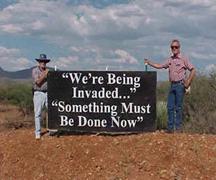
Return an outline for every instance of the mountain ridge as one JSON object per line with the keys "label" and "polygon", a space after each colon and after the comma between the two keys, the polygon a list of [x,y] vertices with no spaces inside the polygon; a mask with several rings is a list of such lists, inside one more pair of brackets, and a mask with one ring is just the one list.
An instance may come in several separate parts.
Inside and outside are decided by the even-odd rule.
{"label": "mountain ridge", "polygon": [[4,70],[1,66],[0,69],[0,78],[4,78],[15,79],[30,79],[32,75],[32,69],[36,67],[35,66],[33,67],[17,71],[8,71]]}

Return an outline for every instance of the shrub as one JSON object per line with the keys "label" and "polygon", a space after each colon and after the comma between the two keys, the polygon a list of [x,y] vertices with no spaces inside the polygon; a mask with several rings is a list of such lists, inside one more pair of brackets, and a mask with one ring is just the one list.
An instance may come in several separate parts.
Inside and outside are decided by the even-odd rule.
{"label": "shrub", "polygon": [[156,121],[157,129],[165,129],[167,126],[167,103],[164,101],[158,101],[157,104],[157,117]]}
{"label": "shrub", "polygon": [[216,74],[214,73],[213,73],[209,75],[211,76],[199,75],[197,76],[194,81],[192,85],[192,92],[189,96],[185,96],[185,104],[184,109],[185,109],[184,113],[185,121],[184,126],[186,131],[190,132],[199,133],[211,133],[215,134],[216,132],[216,120],[215,122],[216,116]]}
{"label": "shrub", "polygon": [[[184,131],[194,133],[209,133],[216,134],[216,97],[216,73],[214,72],[207,76],[202,74],[198,74],[195,78],[192,84],[191,89],[191,94],[185,95],[184,100],[184,109],[183,113],[184,121],[184,126],[183,124]],[[160,128],[166,127],[162,124],[168,119],[165,115],[165,105],[161,105],[161,101],[166,101],[167,96],[169,87],[169,82],[163,82],[158,86],[157,91],[157,97],[158,101],[157,106],[157,127]]]}
{"label": "shrub", "polygon": [[1,86],[0,93],[0,100],[11,104],[17,105],[23,113],[24,115],[25,116],[33,112],[33,103],[32,98],[31,85],[29,84],[13,84],[13,85],[2,87]]}

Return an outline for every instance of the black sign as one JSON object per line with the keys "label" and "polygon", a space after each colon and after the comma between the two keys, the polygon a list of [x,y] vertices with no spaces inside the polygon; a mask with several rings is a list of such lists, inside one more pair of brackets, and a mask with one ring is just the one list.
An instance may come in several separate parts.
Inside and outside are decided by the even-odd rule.
{"label": "black sign", "polygon": [[126,72],[122,71],[118,72],[100,71],[56,71],[54,72],[49,72],[48,77],[48,128],[69,131],[96,132],[134,132],[151,131],[155,130],[156,108],[156,72]]}

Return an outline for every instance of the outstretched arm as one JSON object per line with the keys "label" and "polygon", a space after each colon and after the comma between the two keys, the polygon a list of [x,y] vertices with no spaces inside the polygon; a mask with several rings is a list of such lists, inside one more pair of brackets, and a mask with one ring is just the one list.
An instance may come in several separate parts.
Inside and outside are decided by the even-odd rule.
{"label": "outstretched arm", "polygon": [[160,64],[151,62],[150,60],[146,59],[144,59],[144,63],[149,65],[157,69],[161,69],[164,67]]}

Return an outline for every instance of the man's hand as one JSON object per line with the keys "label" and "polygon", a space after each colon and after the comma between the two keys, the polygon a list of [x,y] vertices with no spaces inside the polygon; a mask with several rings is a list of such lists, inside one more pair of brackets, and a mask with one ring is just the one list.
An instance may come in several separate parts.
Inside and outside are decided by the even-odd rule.
{"label": "man's hand", "polygon": [[150,65],[149,64],[149,60],[148,59],[144,59],[144,64]]}
{"label": "man's hand", "polygon": [[144,59],[144,63],[151,66],[152,67],[156,68],[157,69],[162,69],[163,67],[161,64],[155,63],[147,59]]}
{"label": "man's hand", "polygon": [[185,94],[187,95],[191,93],[191,87],[190,86],[187,88],[185,88]]}
{"label": "man's hand", "polygon": [[42,75],[43,79],[48,77],[47,76],[47,75],[49,71],[49,69],[46,69],[43,73]]}
{"label": "man's hand", "polygon": [[189,87],[191,83],[190,82],[189,80],[185,80],[183,81],[184,83],[184,87],[187,88]]}
{"label": "man's hand", "polygon": [[47,77],[47,75],[49,71],[47,68],[41,75],[41,77],[40,75],[36,81],[36,83],[38,86],[42,86],[41,85],[43,82]]}
{"label": "man's hand", "polygon": [[45,72],[46,77],[49,71],[49,69],[46,69]]}

